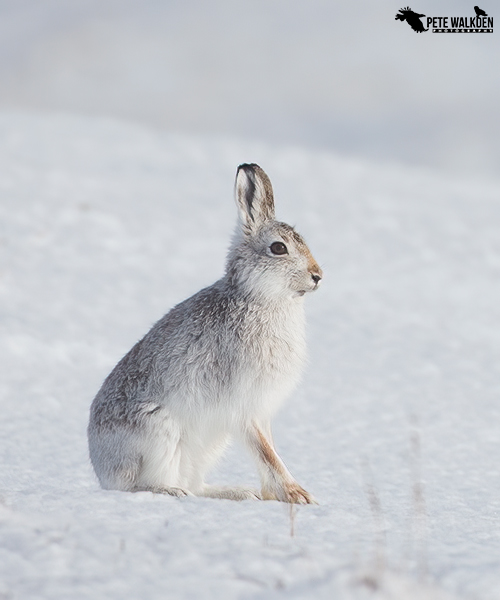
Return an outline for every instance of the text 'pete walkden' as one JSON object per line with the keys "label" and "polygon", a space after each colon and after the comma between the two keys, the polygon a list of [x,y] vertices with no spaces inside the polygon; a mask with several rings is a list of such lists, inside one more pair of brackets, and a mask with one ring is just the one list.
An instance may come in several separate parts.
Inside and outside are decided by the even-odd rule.
{"label": "text 'pete walkden'", "polygon": [[479,16],[475,17],[427,17],[427,25],[428,29],[432,24],[433,32],[474,33],[478,32],[491,33],[493,32],[493,17],[488,17]]}

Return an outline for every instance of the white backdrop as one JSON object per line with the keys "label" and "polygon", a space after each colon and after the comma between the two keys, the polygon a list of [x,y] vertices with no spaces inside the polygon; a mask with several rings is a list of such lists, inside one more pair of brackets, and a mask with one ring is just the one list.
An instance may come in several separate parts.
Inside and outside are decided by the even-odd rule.
{"label": "white backdrop", "polygon": [[[0,0],[0,108],[25,107],[123,117],[179,132],[206,132],[326,148],[383,161],[401,161],[496,178],[500,163],[500,69],[500,21],[494,34],[454,34],[414,33],[407,24],[395,20],[396,11],[407,3],[388,2],[313,0],[183,0]],[[473,3],[462,0],[433,2],[422,0],[411,8],[428,16],[474,16]],[[496,5],[489,0],[480,6],[495,18]]]}

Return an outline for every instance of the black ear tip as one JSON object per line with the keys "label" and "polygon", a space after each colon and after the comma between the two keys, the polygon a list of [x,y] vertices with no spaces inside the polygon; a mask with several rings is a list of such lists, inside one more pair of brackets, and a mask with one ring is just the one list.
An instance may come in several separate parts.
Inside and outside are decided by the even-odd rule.
{"label": "black ear tip", "polygon": [[237,170],[238,172],[241,170],[245,171],[247,173],[254,173],[258,171],[262,171],[261,167],[255,163],[242,163],[244,164],[240,164]]}

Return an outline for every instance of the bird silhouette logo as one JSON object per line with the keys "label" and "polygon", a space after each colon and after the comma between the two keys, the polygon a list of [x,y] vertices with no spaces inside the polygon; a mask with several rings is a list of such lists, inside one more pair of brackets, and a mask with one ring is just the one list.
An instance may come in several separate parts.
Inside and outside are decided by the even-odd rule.
{"label": "bird silhouette logo", "polygon": [[478,17],[481,16],[488,16],[486,12],[478,7],[479,6],[474,6],[474,8],[475,12]]}
{"label": "bird silhouette logo", "polygon": [[423,14],[418,14],[413,11],[408,7],[400,9],[396,15],[395,20],[406,21],[415,32],[421,32],[428,31],[428,29],[425,29],[423,24],[419,19],[426,16]]}

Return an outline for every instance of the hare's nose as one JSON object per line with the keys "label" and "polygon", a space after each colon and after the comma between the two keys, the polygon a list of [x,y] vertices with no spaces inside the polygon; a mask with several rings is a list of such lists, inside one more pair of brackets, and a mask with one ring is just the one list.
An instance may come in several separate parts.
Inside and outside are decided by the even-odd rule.
{"label": "hare's nose", "polygon": [[322,277],[318,274],[312,274],[311,276],[315,284],[317,284],[321,281]]}

